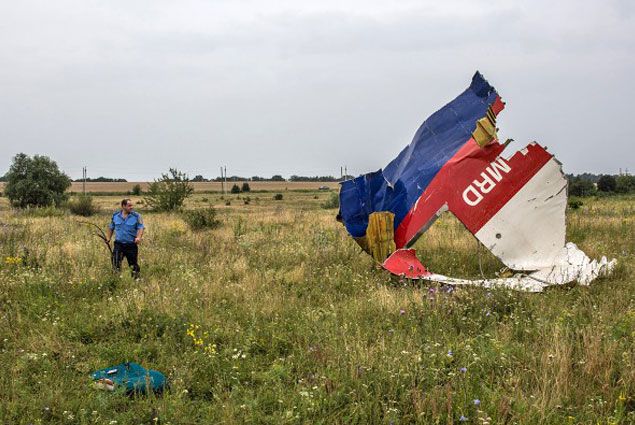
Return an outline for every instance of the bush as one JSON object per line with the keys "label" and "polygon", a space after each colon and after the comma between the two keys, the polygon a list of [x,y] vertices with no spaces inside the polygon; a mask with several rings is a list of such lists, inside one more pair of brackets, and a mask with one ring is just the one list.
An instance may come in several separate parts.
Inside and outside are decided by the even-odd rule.
{"label": "bush", "polygon": [[211,229],[217,228],[220,224],[220,221],[216,219],[216,211],[212,206],[200,209],[190,210],[185,211],[183,216],[185,221],[192,230]]}
{"label": "bush", "polygon": [[43,218],[54,217],[60,217],[65,215],[65,210],[51,206],[47,206],[45,207],[27,207],[21,210],[20,211],[20,215],[31,217],[39,217]]}
{"label": "bush", "polygon": [[181,172],[176,169],[170,168],[169,174],[164,174],[158,179],[151,183],[144,198],[147,205],[152,209],[156,211],[172,211],[181,208],[184,202],[193,192],[193,188],[189,182],[186,174]]}
{"label": "bush", "polygon": [[7,181],[5,188],[5,194],[9,199],[12,205],[19,208],[53,206],[60,206],[67,198],[66,190],[71,186],[71,180],[67,175],[60,171],[55,161],[45,156],[34,155],[32,158],[21,152],[13,158],[13,162],[5,177]]}
{"label": "bush", "polygon": [[80,195],[70,200],[68,204],[69,209],[72,214],[86,217],[94,215],[98,210],[98,209],[93,203],[92,197],[88,195]]}
{"label": "bush", "polygon": [[569,208],[575,210],[579,209],[582,205],[583,207],[583,202],[577,199],[570,199],[568,203]]}
{"label": "bush", "polygon": [[624,174],[616,177],[616,186],[615,191],[619,193],[629,193],[635,190],[635,176]]}
{"label": "bush", "polygon": [[337,193],[331,193],[330,197],[322,204],[321,205],[322,208],[327,209],[332,209],[339,208],[339,194]]}
{"label": "bush", "polygon": [[574,196],[589,196],[593,195],[596,191],[594,184],[591,181],[583,179],[577,178],[570,182],[568,190],[569,195]]}
{"label": "bush", "polygon": [[597,187],[599,191],[606,192],[614,192],[616,189],[616,180],[614,176],[610,175],[602,175],[598,181],[597,183]]}
{"label": "bush", "polygon": [[241,189],[242,192],[250,192],[250,186],[247,182],[243,182]]}
{"label": "bush", "polygon": [[241,192],[240,187],[236,184],[234,184],[231,189],[230,191],[232,194],[236,194]]}
{"label": "bush", "polygon": [[132,195],[138,196],[142,194],[141,184],[136,184],[132,187],[131,194]]}
{"label": "bush", "polygon": [[244,203],[245,205],[249,205],[250,203],[250,199],[251,201],[250,197],[245,197],[244,199]]}
{"label": "bush", "polygon": [[281,200],[283,199],[283,195],[279,193],[275,195],[274,195],[273,199],[276,200]]}

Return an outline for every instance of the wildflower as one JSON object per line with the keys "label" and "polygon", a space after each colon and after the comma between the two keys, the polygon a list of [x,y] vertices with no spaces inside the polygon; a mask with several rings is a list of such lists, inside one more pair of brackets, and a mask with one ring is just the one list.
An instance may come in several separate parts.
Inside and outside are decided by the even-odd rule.
{"label": "wildflower", "polygon": [[21,263],[23,258],[15,256],[17,257],[6,256],[4,262],[8,265],[17,265]]}
{"label": "wildflower", "polygon": [[474,398],[473,403],[475,406],[479,406],[481,402],[480,401],[479,399],[475,399]]}
{"label": "wildflower", "polygon": [[407,312],[403,309],[400,309],[399,314],[401,315],[403,315]]}
{"label": "wildflower", "polygon": [[465,373],[467,372],[467,368],[465,367],[461,367],[459,370],[460,372]]}
{"label": "wildflower", "polygon": [[447,355],[449,357],[453,357],[453,352],[452,350],[448,350]]}
{"label": "wildflower", "polygon": [[465,422],[469,419],[466,417],[467,416],[461,415],[459,419],[460,422]]}

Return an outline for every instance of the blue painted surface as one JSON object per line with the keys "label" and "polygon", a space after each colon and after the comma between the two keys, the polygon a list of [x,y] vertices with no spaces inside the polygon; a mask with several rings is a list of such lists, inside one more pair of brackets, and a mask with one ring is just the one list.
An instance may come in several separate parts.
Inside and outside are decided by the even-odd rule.
{"label": "blue painted surface", "polygon": [[398,226],[439,171],[472,136],[477,121],[486,115],[488,107],[492,105],[498,96],[495,90],[483,77],[480,73],[476,72],[469,87],[455,99],[426,119],[417,131],[411,143],[393,160],[383,169],[341,183],[340,198],[340,212],[342,220],[350,234],[355,237],[365,236],[369,213],[377,211],[392,211],[395,215],[395,229]]}

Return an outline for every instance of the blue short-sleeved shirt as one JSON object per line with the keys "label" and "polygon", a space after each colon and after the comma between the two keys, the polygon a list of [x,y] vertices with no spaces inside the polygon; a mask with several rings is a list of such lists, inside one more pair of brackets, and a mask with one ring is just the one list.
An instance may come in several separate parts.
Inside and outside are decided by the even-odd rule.
{"label": "blue short-sleeved shirt", "polygon": [[144,228],[143,220],[140,214],[134,211],[130,213],[124,218],[122,211],[118,211],[113,214],[109,227],[110,229],[115,231],[115,241],[123,243],[134,243],[138,230]]}

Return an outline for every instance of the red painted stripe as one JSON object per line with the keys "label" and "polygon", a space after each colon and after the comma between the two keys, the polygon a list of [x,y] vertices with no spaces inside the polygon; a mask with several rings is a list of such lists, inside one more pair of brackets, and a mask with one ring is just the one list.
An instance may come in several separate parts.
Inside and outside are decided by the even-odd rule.
{"label": "red painted stripe", "polygon": [[493,111],[495,115],[497,115],[504,109],[505,105],[505,104],[500,97],[499,95],[495,100],[491,106],[492,110]]}
{"label": "red painted stripe", "polygon": [[415,254],[415,249],[400,249],[391,254],[383,263],[382,267],[394,274],[399,276],[403,276],[407,278],[415,279],[430,275],[432,275],[418,259]]}
{"label": "red painted stripe", "polygon": [[[486,168],[499,157],[504,148],[500,143],[494,142],[481,149],[471,138],[442,168],[395,231],[395,240],[397,248],[402,248],[416,237],[420,230],[428,225],[435,215],[444,205],[474,234],[502,208],[552,157],[541,145],[533,144],[527,146],[526,153],[518,152],[504,162],[511,168],[508,173],[500,172],[502,181],[496,181]],[[471,184],[483,197],[476,206],[469,206],[463,198],[464,192]],[[482,193],[474,182],[483,182],[482,172],[496,184],[486,193]]]}

